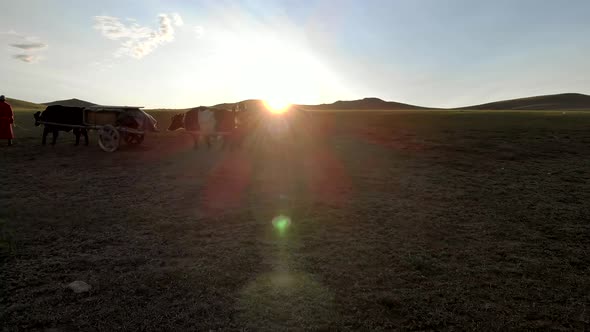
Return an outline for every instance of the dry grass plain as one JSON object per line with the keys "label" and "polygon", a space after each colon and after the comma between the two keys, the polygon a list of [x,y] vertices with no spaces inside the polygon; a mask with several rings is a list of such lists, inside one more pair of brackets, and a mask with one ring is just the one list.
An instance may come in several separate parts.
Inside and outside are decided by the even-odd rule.
{"label": "dry grass plain", "polygon": [[[57,146],[40,147],[40,130],[31,126],[31,112],[17,112],[17,145],[10,148],[0,145],[0,215],[13,247],[0,258],[0,325],[4,331],[23,330],[75,331],[80,330],[370,330],[590,330],[590,112],[488,112],[482,111],[340,112],[312,113],[290,125],[275,123],[256,133],[241,151],[193,150],[188,136],[182,132],[150,134],[139,149],[124,148],[110,155],[99,150],[92,135],[90,147],[74,147],[72,134],[62,134]],[[93,287],[88,293],[74,294],[64,286],[75,280],[83,280]],[[282,231],[273,227],[272,219],[278,216],[290,217],[291,223]],[[167,125],[168,113],[155,113],[164,129]]]}

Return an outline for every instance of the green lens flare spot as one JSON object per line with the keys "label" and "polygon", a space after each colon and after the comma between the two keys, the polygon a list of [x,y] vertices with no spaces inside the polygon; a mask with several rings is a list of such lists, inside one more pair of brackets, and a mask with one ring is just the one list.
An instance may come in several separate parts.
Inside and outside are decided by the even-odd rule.
{"label": "green lens flare spot", "polygon": [[286,232],[289,227],[291,223],[291,221],[289,217],[283,215],[279,215],[272,220],[272,223],[275,229],[282,235]]}

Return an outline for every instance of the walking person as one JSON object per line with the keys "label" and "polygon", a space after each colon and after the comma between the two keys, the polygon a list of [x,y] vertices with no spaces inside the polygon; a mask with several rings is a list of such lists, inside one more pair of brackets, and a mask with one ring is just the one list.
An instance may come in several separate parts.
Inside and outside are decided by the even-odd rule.
{"label": "walking person", "polygon": [[12,146],[12,140],[14,137],[13,127],[14,119],[14,113],[10,105],[6,101],[5,95],[0,95],[0,139],[8,139],[8,146]]}

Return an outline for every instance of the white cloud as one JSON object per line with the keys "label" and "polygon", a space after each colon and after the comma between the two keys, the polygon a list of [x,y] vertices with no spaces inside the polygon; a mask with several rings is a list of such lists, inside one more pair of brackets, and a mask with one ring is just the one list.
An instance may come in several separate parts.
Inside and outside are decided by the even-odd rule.
{"label": "white cloud", "polygon": [[8,30],[10,31],[0,32],[0,37],[3,43],[7,43],[11,47],[19,49],[22,52],[18,54],[12,54],[12,58],[27,63],[35,63],[39,61],[43,57],[38,54],[49,46],[42,42],[36,37],[23,35],[13,30]]}
{"label": "white cloud", "polygon": [[184,22],[181,16],[177,13],[172,13],[171,16],[175,26],[183,26],[184,24]]}
{"label": "white cloud", "polygon": [[4,31],[0,32],[0,36],[15,36],[21,38],[25,38],[25,36],[20,34],[13,30],[7,30],[9,31]]}
{"label": "white cloud", "polygon": [[106,38],[120,42],[120,48],[113,54],[118,57],[124,55],[139,59],[149,54],[161,45],[174,41],[174,25],[179,26],[183,24],[182,19],[178,13],[173,14],[162,14],[158,15],[158,29],[156,30],[138,24],[131,20],[129,24],[123,23],[120,18],[109,16],[94,16],[95,23],[94,28],[99,31]]}
{"label": "white cloud", "polygon": [[203,37],[204,33],[204,28],[201,26],[195,26],[193,29],[195,36],[199,39]]}

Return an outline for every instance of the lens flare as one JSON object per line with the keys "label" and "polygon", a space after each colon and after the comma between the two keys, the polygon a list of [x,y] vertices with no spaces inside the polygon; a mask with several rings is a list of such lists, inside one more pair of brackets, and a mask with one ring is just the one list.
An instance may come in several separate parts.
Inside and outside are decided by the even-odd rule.
{"label": "lens flare", "polygon": [[275,229],[278,231],[280,235],[284,235],[289,227],[291,223],[291,221],[289,217],[282,215],[280,215],[273,218],[272,223]]}

